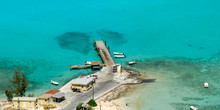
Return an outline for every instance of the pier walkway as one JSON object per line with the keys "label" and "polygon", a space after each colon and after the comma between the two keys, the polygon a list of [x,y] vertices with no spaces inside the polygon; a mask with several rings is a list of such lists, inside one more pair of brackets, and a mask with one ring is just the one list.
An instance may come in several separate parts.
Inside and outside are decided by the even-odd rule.
{"label": "pier walkway", "polygon": [[110,66],[115,65],[115,63],[110,53],[106,47],[105,43],[102,41],[94,41],[94,45],[103,62],[104,64]]}

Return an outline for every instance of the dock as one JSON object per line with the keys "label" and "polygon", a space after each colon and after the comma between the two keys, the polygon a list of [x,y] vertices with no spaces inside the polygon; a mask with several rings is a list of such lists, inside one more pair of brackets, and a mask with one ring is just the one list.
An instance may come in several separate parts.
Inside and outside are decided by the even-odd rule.
{"label": "dock", "polygon": [[115,65],[115,63],[108,49],[107,50],[106,44],[102,41],[94,41],[94,44],[95,48],[102,60],[105,65],[110,66]]}
{"label": "dock", "polygon": [[[84,69],[91,68],[93,66],[91,65],[77,65],[71,66],[70,64],[70,70],[75,69]],[[107,66],[104,64],[100,64],[100,66]]]}
{"label": "dock", "polygon": [[70,68],[71,70],[74,69],[80,69],[85,68],[83,69],[90,68],[91,68],[91,65],[77,65],[71,66],[70,64]]}

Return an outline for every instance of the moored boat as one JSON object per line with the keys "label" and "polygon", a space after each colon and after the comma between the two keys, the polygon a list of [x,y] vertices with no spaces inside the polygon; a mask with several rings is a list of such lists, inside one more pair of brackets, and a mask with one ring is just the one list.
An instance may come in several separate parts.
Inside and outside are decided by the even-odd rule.
{"label": "moored boat", "polygon": [[136,59],[135,61],[133,61],[129,62],[129,65],[132,65],[137,63]]}
{"label": "moored boat", "polygon": [[115,58],[125,58],[127,56],[123,55],[114,55]]}
{"label": "moored boat", "polygon": [[55,81],[51,80],[51,84],[58,85],[59,85],[59,83]]}
{"label": "moored boat", "polygon": [[85,61],[85,65],[91,65],[91,61]]}
{"label": "moored boat", "polygon": [[190,106],[190,109],[193,110],[197,110],[199,109],[193,106]]}
{"label": "moored boat", "polygon": [[207,82],[204,83],[204,88],[208,88],[209,86]]}
{"label": "moored boat", "polygon": [[124,53],[114,52],[112,53],[115,55],[124,55]]}

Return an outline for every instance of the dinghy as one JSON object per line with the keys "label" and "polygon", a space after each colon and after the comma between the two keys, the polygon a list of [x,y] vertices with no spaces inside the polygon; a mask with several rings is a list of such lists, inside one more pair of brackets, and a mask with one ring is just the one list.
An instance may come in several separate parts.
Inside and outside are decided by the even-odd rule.
{"label": "dinghy", "polygon": [[51,80],[51,84],[55,85],[59,85],[59,83],[55,81]]}
{"label": "dinghy", "polygon": [[133,61],[129,62],[129,65],[132,65],[137,63],[136,59],[135,61]]}
{"label": "dinghy", "polygon": [[123,55],[114,55],[115,58],[125,58],[127,56]]}
{"label": "dinghy", "polygon": [[85,61],[85,65],[91,65],[91,61]]}
{"label": "dinghy", "polygon": [[124,55],[124,53],[114,52],[112,53],[115,55]]}
{"label": "dinghy", "polygon": [[207,82],[204,83],[204,88],[208,88],[208,86],[209,86]]}
{"label": "dinghy", "polygon": [[199,109],[193,106],[190,106],[190,109],[193,110],[197,110]]}

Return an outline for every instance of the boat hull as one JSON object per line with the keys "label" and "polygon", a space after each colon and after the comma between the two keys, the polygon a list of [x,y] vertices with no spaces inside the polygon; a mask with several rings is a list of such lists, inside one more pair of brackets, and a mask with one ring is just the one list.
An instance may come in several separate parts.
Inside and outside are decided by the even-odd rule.
{"label": "boat hull", "polygon": [[124,55],[124,53],[114,52],[112,53],[115,55]]}
{"label": "boat hull", "polygon": [[127,56],[123,55],[114,55],[115,58],[125,58]]}

